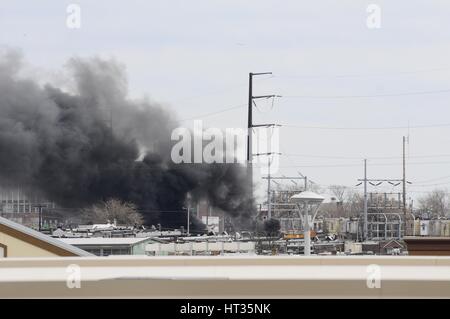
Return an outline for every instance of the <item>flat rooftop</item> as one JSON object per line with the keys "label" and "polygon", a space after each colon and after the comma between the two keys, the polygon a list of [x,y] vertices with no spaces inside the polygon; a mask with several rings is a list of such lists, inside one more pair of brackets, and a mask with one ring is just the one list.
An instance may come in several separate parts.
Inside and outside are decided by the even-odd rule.
{"label": "flat rooftop", "polygon": [[139,238],[133,237],[120,237],[114,238],[105,237],[107,238],[99,237],[87,237],[85,238],[56,238],[59,240],[67,244],[80,246],[85,245],[93,246],[98,245],[132,245],[151,239],[150,237],[143,237]]}

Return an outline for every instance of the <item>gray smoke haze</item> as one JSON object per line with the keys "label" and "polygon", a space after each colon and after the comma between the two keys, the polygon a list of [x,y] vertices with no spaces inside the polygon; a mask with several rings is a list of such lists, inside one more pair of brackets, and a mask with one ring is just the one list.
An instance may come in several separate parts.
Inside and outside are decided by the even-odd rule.
{"label": "gray smoke haze", "polygon": [[168,227],[185,225],[184,215],[172,213],[183,208],[188,191],[197,199],[205,198],[214,206],[220,208],[241,223],[248,219],[253,209],[253,201],[244,168],[238,164],[174,164],[170,159],[171,142],[171,131],[178,126],[175,116],[156,103],[145,100],[135,101],[127,97],[127,81],[123,66],[116,62],[97,58],[86,59],[74,58],[67,63],[75,89],[67,91],[49,84],[43,86],[32,80],[17,75],[21,69],[21,55],[14,51],[3,51],[0,57],[0,184],[21,185],[27,189],[40,192],[44,196],[64,207],[83,207],[111,197],[117,197],[137,204],[149,225],[158,222]]}

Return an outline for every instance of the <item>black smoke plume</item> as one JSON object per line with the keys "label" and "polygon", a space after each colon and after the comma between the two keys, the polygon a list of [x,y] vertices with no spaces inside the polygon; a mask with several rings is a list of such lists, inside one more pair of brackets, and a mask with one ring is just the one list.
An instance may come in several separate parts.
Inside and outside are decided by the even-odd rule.
{"label": "black smoke plume", "polygon": [[68,62],[73,88],[69,89],[48,84],[42,85],[34,80],[19,76],[21,69],[21,57],[17,52],[5,51],[0,58],[0,184],[20,185],[34,192],[38,191],[47,198],[54,201],[63,207],[82,208],[108,198],[115,197],[135,203],[140,209],[149,225],[159,223],[166,227],[176,227],[185,224],[185,215],[179,212],[185,204],[186,195],[189,191],[195,199],[204,198],[240,222],[247,221],[254,208],[251,192],[244,168],[238,164],[175,164],[170,160],[171,132],[178,124],[175,117],[162,106],[145,99],[138,101],[127,98],[127,83],[123,66],[114,61],[107,61],[96,58],[88,59],[73,58]]}

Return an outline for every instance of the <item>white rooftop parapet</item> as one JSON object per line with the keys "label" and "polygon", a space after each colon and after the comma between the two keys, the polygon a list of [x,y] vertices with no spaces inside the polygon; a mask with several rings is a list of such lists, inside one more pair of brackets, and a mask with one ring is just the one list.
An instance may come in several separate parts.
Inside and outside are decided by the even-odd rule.
{"label": "white rooftop parapet", "polygon": [[[43,298],[92,297],[101,298],[114,297],[181,298],[374,298],[450,298],[450,257],[376,256],[318,256],[302,257],[246,256],[210,256],[192,257],[188,256],[160,257],[72,257],[19,259],[7,258],[0,260],[0,297]],[[79,280],[79,288],[73,288],[73,280]]]}
{"label": "white rooftop parapet", "polygon": [[209,242],[203,241],[205,242],[174,243],[157,243],[159,244],[152,243],[146,245],[146,252],[151,255],[164,255],[172,253],[192,253],[198,252],[202,253],[209,252],[225,252],[236,253],[241,252],[245,253],[254,252],[255,248],[255,242]]}

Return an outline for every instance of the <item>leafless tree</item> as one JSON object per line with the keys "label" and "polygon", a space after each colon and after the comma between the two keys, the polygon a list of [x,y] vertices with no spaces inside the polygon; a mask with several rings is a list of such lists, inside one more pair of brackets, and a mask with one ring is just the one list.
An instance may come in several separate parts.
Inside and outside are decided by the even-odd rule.
{"label": "leafless tree", "polygon": [[143,216],[138,212],[136,207],[133,203],[129,202],[124,202],[118,199],[112,198],[98,204],[96,204],[84,210],[84,214],[85,218],[91,222],[96,223],[104,223],[108,221],[112,222],[115,220],[118,224],[129,225],[143,225]]}
{"label": "leafless tree", "polygon": [[352,190],[348,190],[346,196],[344,207],[347,217],[350,217],[357,216],[363,211],[364,205],[364,199],[362,194],[356,191]]}
{"label": "leafless tree", "polygon": [[347,187],[342,185],[330,185],[329,188],[330,192],[334,195],[337,201],[336,206],[336,213],[338,217],[343,217],[347,214],[345,214],[344,204],[345,200],[345,196],[347,192]]}
{"label": "leafless tree", "polygon": [[418,200],[420,209],[431,212],[433,216],[445,216],[448,214],[450,206],[449,203],[449,198],[447,190],[443,189],[436,189],[431,192]]}
{"label": "leafless tree", "polygon": [[343,203],[345,199],[345,196],[347,192],[347,187],[342,185],[331,185],[330,184],[329,189],[339,202]]}

